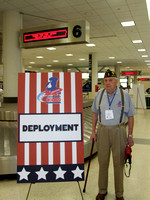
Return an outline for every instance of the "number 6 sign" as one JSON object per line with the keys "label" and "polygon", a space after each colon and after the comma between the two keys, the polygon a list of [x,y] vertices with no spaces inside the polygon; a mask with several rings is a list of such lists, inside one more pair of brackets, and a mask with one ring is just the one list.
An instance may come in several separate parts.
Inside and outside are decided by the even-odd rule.
{"label": "number 6 sign", "polygon": [[43,47],[47,46],[64,45],[72,44],[77,43],[88,43],[89,41],[89,30],[90,32],[89,23],[86,21],[79,21],[77,22],[65,23],[54,25],[46,26],[42,27],[38,27],[30,29],[25,29],[21,30],[20,35],[20,47],[25,48]]}

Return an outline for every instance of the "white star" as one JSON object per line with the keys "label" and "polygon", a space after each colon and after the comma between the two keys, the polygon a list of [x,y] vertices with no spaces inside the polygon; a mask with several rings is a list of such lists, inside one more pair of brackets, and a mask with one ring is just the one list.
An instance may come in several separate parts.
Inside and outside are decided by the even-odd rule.
{"label": "white star", "polygon": [[56,179],[60,178],[64,179],[64,173],[65,175],[66,171],[62,170],[60,166],[57,171],[54,171],[54,172],[56,175]]}
{"label": "white star", "polygon": [[77,165],[76,170],[72,170],[72,172],[74,175],[74,179],[78,177],[81,178],[82,178],[82,175],[81,175],[84,171],[85,170],[80,170],[78,166]]}
{"label": "white star", "polygon": [[30,173],[31,172],[27,171],[23,168],[21,172],[18,172],[18,173],[20,176],[19,180],[25,179],[28,180],[28,176]]}
{"label": "white star", "polygon": [[46,176],[49,171],[44,171],[43,167],[41,167],[40,171],[35,172],[38,176],[38,180],[41,179],[45,179],[46,181]]}

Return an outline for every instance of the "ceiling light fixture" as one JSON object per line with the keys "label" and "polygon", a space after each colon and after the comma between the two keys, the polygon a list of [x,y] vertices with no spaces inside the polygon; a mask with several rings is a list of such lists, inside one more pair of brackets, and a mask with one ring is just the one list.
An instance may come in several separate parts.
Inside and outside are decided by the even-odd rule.
{"label": "ceiling light fixture", "polygon": [[28,68],[32,68],[32,66],[28,66]]}
{"label": "ceiling light fixture", "polygon": [[67,56],[73,56],[73,54],[64,54]]}
{"label": "ceiling light fixture", "polygon": [[28,62],[31,64],[35,64],[35,62]]}
{"label": "ceiling light fixture", "polygon": [[109,59],[115,59],[115,57],[109,57]]}
{"label": "ceiling light fixture", "polygon": [[85,60],[85,58],[81,58],[78,60],[83,61]]}
{"label": "ceiling light fixture", "polygon": [[72,66],[74,64],[67,64],[68,66]]}
{"label": "ceiling light fixture", "polygon": [[122,61],[117,61],[117,63],[122,63]]}
{"label": "ceiling light fixture", "polygon": [[150,62],[150,60],[145,60],[145,62]]}
{"label": "ceiling light fixture", "polygon": [[38,59],[45,58],[42,56],[36,56],[36,58],[40,58]]}
{"label": "ceiling light fixture", "polygon": [[90,44],[86,44],[86,46],[91,47],[97,46],[95,44],[91,43]]}
{"label": "ceiling light fixture", "polygon": [[42,70],[44,70],[44,68],[39,68]]}
{"label": "ceiling light fixture", "polygon": [[132,40],[133,43],[142,43],[142,40]]}
{"label": "ceiling light fixture", "polygon": [[56,50],[56,48],[54,47],[49,47],[45,49],[49,50]]}
{"label": "ceiling light fixture", "polygon": [[54,60],[51,62],[59,62],[59,60]]}
{"label": "ceiling light fixture", "polygon": [[148,57],[148,55],[142,55],[142,57]]}
{"label": "ceiling light fixture", "polygon": [[139,52],[147,51],[145,49],[138,49]]}
{"label": "ceiling light fixture", "polygon": [[47,67],[51,67],[53,65],[46,65]]}
{"label": "ceiling light fixture", "polygon": [[134,21],[128,21],[124,22],[121,22],[121,24],[123,27],[134,26],[135,26],[135,25]]}

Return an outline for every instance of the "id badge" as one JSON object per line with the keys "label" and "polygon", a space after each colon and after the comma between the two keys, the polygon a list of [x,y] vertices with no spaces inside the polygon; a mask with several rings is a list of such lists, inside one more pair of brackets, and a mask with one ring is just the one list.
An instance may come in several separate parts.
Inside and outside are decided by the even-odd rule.
{"label": "id badge", "polygon": [[114,119],[114,117],[113,110],[105,110],[105,119],[107,120]]}

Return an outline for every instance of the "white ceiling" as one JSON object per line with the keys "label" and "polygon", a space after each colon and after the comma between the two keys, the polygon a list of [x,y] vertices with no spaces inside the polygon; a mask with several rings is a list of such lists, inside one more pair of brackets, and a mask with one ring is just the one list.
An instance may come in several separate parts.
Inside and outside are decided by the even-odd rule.
{"label": "white ceiling", "polygon": [[[96,53],[98,58],[99,71],[104,67],[120,66],[120,71],[129,70],[138,70],[142,71],[142,75],[150,75],[150,69],[145,61],[146,60],[150,60],[150,25],[147,12],[146,0],[0,0],[0,32],[2,32],[2,11],[7,10],[12,10],[24,13],[23,16],[23,28],[27,28],[40,26],[60,23],[62,22],[68,22],[82,20],[87,20],[90,24],[90,43],[94,43],[97,47],[88,47],[84,44],[60,46],[57,46],[55,51],[50,51],[45,48],[27,49],[23,49],[23,63],[26,69],[29,65],[32,66],[32,70],[40,70],[41,66],[46,71],[54,70],[59,71],[65,67],[74,70],[78,68],[82,71],[88,71],[88,57],[89,53]],[[137,26],[127,27],[122,27],[121,22],[133,20]],[[132,40],[142,40],[143,43],[133,45]],[[71,53],[74,55],[70,57],[65,56],[66,53]],[[146,49],[146,52],[138,52],[138,49]],[[38,54],[44,57],[43,59],[37,59]],[[57,63],[53,63],[54,58],[60,61]],[[148,58],[141,58],[144,54],[148,55]],[[53,65],[50,68],[46,67],[47,64]],[[80,61],[79,58],[85,58],[85,61]],[[116,58],[114,59],[109,59],[110,55]],[[122,64],[117,64],[117,61],[122,61]],[[69,66],[66,64],[73,64],[73,66]],[[34,64],[30,64],[31,61],[36,63]]]}

